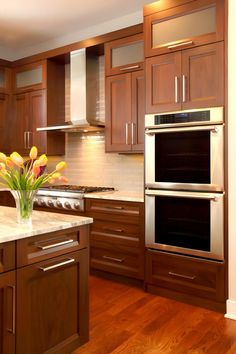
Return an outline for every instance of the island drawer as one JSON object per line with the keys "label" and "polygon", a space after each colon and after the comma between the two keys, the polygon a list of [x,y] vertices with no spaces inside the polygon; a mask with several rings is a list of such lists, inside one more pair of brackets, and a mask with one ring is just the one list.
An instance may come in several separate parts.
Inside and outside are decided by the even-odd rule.
{"label": "island drawer", "polygon": [[82,249],[88,247],[88,243],[89,241],[87,235],[89,225],[83,225],[85,226],[76,227],[62,230],[50,233],[39,235],[29,238],[22,239],[17,241],[17,267],[19,267],[31,264],[74,251]]}
{"label": "island drawer", "polygon": [[224,301],[224,264],[221,262],[210,261],[196,258],[156,251],[147,251],[146,258],[146,270],[145,281],[149,284],[157,286],[159,288],[172,290],[198,297],[216,301]]}
{"label": "island drawer", "polygon": [[12,242],[0,243],[0,273],[2,273],[11,270],[15,268],[15,243],[14,241]]}
{"label": "island drawer", "polygon": [[91,241],[90,258],[91,268],[121,275],[125,276],[139,279],[143,279],[144,275],[143,258],[143,253],[137,248],[128,247],[121,245],[111,244],[107,242]]}

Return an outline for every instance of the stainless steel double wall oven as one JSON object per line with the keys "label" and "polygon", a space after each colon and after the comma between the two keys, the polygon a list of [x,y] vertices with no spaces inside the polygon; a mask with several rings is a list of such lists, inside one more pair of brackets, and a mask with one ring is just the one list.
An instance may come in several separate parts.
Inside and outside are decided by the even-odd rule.
{"label": "stainless steel double wall oven", "polygon": [[224,147],[223,107],[184,111],[160,114],[146,115],[145,120],[145,221],[146,246],[149,248],[162,250],[218,260],[224,259]]}

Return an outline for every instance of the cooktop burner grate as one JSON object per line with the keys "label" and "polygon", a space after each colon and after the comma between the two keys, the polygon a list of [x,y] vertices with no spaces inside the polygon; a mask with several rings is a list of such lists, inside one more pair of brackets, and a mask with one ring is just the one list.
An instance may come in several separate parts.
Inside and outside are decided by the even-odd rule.
{"label": "cooktop burner grate", "polygon": [[52,186],[47,186],[42,188],[44,189],[51,190],[70,191],[81,193],[99,192],[112,191],[115,189],[111,187],[99,187],[87,186],[69,185],[54,185]]}

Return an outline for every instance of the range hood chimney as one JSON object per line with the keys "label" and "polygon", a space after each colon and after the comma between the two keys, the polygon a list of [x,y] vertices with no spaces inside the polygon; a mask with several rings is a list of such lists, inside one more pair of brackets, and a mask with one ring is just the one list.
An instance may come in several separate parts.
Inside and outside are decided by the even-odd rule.
{"label": "range hood chimney", "polygon": [[102,75],[99,76],[99,67],[105,64],[100,62],[105,57],[95,55],[94,53],[86,51],[86,48],[80,49],[70,53],[70,121],[65,121],[65,124],[56,125],[37,128],[37,131],[49,131],[84,132],[104,130],[105,121],[104,106],[104,95],[99,94],[100,90],[104,94],[104,82]]}

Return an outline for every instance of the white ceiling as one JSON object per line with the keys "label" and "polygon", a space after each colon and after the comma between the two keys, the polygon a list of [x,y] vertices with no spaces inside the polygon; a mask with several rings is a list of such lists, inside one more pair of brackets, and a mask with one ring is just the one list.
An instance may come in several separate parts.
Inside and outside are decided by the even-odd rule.
{"label": "white ceiling", "polygon": [[153,2],[149,0],[39,0],[6,0],[1,2],[0,11],[0,58],[12,60],[25,56],[33,54],[43,50],[47,50],[62,45],[68,44],[78,40],[88,38],[93,35],[109,32],[109,23],[111,30],[117,29],[131,25],[142,21],[142,9],[144,4]]}

